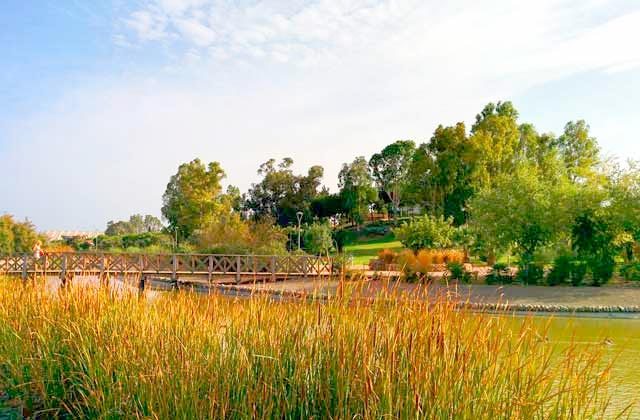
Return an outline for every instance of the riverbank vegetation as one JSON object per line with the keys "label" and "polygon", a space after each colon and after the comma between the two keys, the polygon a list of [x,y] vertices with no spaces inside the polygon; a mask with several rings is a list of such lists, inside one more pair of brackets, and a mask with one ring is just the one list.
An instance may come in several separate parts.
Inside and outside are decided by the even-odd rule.
{"label": "riverbank vegetation", "polygon": [[150,299],[73,285],[57,293],[37,285],[25,286],[7,280],[0,283],[0,410],[31,416],[94,418],[99,417],[130,417],[173,418],[177,412],[186,418],[413,418],[572,419],[603,418],[608,402],[609,367],[601,360],[602,347],[567,344],[555,348],[545,341],[546,329],[526,319],[519,328],[508,327],[509,318],[456,310],[446,300],[399,299],[383,292],[374,302],[354,300],[346,289],[340,298],[321,304],[307,300],[279,304],[262,297],[236,300],[223,297],[173,293]]}

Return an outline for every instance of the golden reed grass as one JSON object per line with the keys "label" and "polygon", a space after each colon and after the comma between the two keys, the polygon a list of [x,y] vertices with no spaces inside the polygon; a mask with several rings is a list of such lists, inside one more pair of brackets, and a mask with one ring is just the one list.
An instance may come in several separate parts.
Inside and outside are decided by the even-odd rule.
{"label": "golden reed grass", "polygon": [[546,334],[525,320],[519,328],[508,328],[506,318],[456,309],[451,301],[398,297],[387,290],[374,300],[361,300],[346,286],[342,297],[322,302],[307,299],[281,303],[264,296],[242,299],[182,292],[168,293],[152,299],[95,288],[72,286],[54,293],[36,284],[23,286],[18,280],[0,281],[0,389],[6,396],[2,399],[24,407],[24,412],[49,417],[110,418],[295,418],[568,419],[603,418],[607,404],[608,368],[601,363],[601,349],[569,346],[552,358],[553,348],[541,338]]}

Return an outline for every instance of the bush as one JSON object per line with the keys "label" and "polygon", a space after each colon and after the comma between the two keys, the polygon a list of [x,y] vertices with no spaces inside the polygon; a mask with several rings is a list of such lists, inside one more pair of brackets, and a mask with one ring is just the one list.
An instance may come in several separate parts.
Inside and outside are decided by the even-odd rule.
{"label": "bush", "polygon": [[393,251],[388,249],[384,249],[378,253],[378,259],[384,263],[385,265],[389,265],[395,263],[397,258],[397,254]]}
{"label": "bush", "polygon": [[437,269],[439,270],[442,264],[451,264],[455,263],[462,264],[464,261],[464,252],[452,249],[436,250],[422,249],[416,255],[410,250],[405,250],[401,253],[397,255],[396,260],[405,274],[407,281],[410,281],[421,278],[425,278],[429,273]]}
{"label": "bush", "polygon": [[552,269],[549,272],[547,276],[547,285],[554,286],[569,282],[570,282],[571,278],[571,271],[573,258],[568,255],[560,255],[555,258]]}
{"label": "bush", "polygon": [[452,224],[452,218],[445,219],[441,216],[437,218],[427,215],[403,224],[401,227],[394,229],[395,236],[407,247],[415,251],[427,248],[446,248],[452,246],[455,228]]}
{"label": "bush", "polygon": [[320,255],[322,254],[327,255],[333,248],[332,228],[326,223],[314,223],[307,228],[304,235],[304,248],[310,253],[316,255]]}
{"label": "bush", "polygon": [[547,276],[547,284],[551,286],[561,285],[559,284],[569,283],[574,286],[579,286],[582,284],[587,271],[587,265],[582,261],[578,260],[571,255],[564,254],[558,256],[554,261],[553,266]]}
{"label": "bush", "polygon": [[600,255],[594,256],[587,261],[588,266],[591,273],[592,282],[594,286],[599,286],[608,282],[613,276],[615,268],[615,261],[612,255],[605,253],[605,255]]}
{"label": "bush", "polygon": [[640,281],[640,265],[639,261],[634,263],[630,263],[622,266],[620,270],[620,274],[627,280],[636,281]]}
{"label": "bush", "polygon": [[520,267],[517,276],[519,280],[528,285],[536,285],[541,283],[544,278],[544,266],[540,263],[535,262],[531,262]]}
{"label": "bush", "polygon": [[486,277],[485,280],[487,284],[511,284],[513,281],[513,276],[510,269],[508,265],[503,263],[497,263],[493,265],[492,270]]}
{"label": "bush", "polygon": [[450,279],[461,281],[468,284],[471,280],[471,273],[465,270],[463,264],[456,262],[452,262],[447,264],[447,268],[450,274]]}

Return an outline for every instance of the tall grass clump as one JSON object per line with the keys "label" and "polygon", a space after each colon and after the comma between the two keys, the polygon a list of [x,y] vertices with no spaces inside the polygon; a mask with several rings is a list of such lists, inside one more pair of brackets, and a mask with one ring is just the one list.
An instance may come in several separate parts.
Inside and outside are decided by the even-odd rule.
{"label": "tall grass clump", "polygon": [[562,419],[601,418],[607,405],[606,390],[608,371],[600,362],[599,349],[589,350],[570,345],[560,357],[551,355],[555,350],[541,338],[546,334],[525,321],[519,329],[508,328],[506,318],[454,309],[454,303],[384,294],[372,301],[343,296],[323,303],[316,301],[275,302],[263,296],[245,299],[177,293],[151,298],[73,286],[55,293],[38,286],[5,280],[0,282],[0,389],[7,400],[27,413],[49,417],[110,418],[351,418]]}

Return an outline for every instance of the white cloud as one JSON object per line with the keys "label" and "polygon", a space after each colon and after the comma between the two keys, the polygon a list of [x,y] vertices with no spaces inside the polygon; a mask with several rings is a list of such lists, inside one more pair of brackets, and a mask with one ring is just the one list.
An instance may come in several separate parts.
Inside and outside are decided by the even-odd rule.
{"label": "white cloud", "polygon": [[213,43],[215,39],[215,33],[213,30],[194,19],[181,19],[175,19],[175,24],[182,36],[197,47],[205,47]]}

